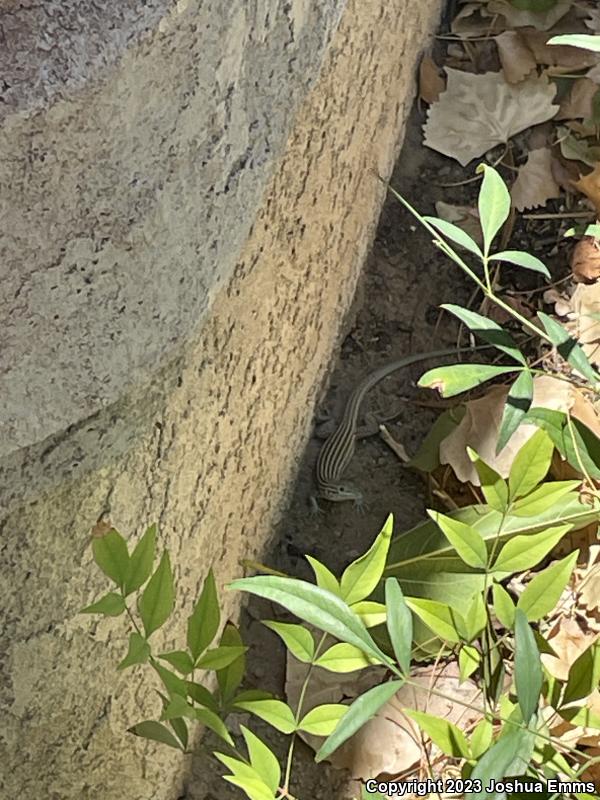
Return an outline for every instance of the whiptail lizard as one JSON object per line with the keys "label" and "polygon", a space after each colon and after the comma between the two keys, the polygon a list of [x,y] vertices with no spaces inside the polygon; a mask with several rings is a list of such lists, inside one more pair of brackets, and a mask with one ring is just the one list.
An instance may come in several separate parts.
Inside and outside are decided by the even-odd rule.
{"label": "whiptail lizard", "polygon": [[[323,445],[319,453],[316,464],[316,482],[317,486],[316,497],[334,502],[353,501],[358,507],[363,504],[363,496],[359,489],[343,481],[342,478],[354,454],[356,445],[358,416],[362,402],[369,390],[380,381],[396,370],[430,358],[437,358],[456,354],[456,348],[410,355],[382,366],[364,378],[350,395],[340,424]],[[487,349],[489,344],[468,348],[468,352],[480,349]],[[317,510],[316,498],[313,498],[313,505]]]}

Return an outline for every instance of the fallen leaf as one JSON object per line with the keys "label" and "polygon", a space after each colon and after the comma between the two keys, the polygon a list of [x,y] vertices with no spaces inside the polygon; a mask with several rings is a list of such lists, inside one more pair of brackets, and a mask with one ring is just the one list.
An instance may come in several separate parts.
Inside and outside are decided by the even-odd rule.
{"label": "fallen leaf", "polygon": [[445,90],[446,83],[433,59],[426,54],[422,59],[419,69],[419,95],[424,102],[431,104],[439,99],[439,95]]}
{"label": "fallen leaf", "polygon": [[572,0],[559,0],[550,10],[543,12],[536,12],[525,10],[520,10],[516,8],[507,0],[492,0],[488,4],[488,12],[494,14],[499,14],[504,17],[509,27],[516,28],[520,27],[531,26],[539,30],[546,31],[553,27],[557,21],[567,13],[570,9],[572,4]]}
{"label": "fallen leaf", "polygon": [[516,31],[506,31],[495,37],[498,52],[504,74],[508,82],[512,84],[519,82],[537,68],[537,62],[530,50]]}
{"label": "fallen leaf", "polygon": [[589,166],[594,167],[600,160],[600,147],[592,145],[585,139],[579,139],[572,135],[568,127],[562,126],[557,129],[557,133],[559,140],[560,151],[564,159],[580,161]]}
{"label": "fallen leaf", "polygon": [[585,353],[593,364],[600,365],[600,281],[592,284],[579,283],[571,298],[571,305],[573,312],[573,319],[568,326],[573,335],[578,339]]}
{"label": "fallen leaf", "polygon": [[591,200],[598,215],[600,218],[600,159],[595,165],[593,171],[585,176],[581,176],[579,180],[574,182],[574,186],[583,194],[587,196]]}
{"label": "fallen leaf", "polygon": [[[507,477],[516,454],[537,429],[534,425],[524,424],[519,427],[499,454],[495,452],[505,402],[508,389],[504,386],[493,386],[486,395],[478,399],[467,402],[465,415],[458,425],[440,445],[440,464],[449,464],[460,481],[480,486],[480,481],[474,466],[468,457],[467,447],[472,448],[487,463],[503,477]],[[574,388],[565,381],[544,375],[534,378],[533,407],[539,406],[562,411],[570,410],[574,402]]]}
{"label": "fallen leaf", "polygon": [[455,224],[471,236],[479,245],[483,245],[483,239],[479,215],[477,208],[469,206],[454,205],[446,203],[442,201],[437,201],[435,205],[437,216],[444,220]]}
{"label": "fallen leaf", "polygon": [[529,153],[527,161],[519,170],[518,175],[511,189],[512,205],[520,211],[546,205],[547,201],[560,196],[560,190],[552,174],[552,154],[550,148],[540,148]]}
{"label": "fallen leaf", "polygon": [[553,157],[551,166],[553,178],[563,191],[573,194],[574,190],[572,183],[577,180],[580,173],[577,166],[576,162],[564,159],[561,154],[557,154],[553,153]]}
{"label": "fallen leaf", "polygon": [[[587,282],[596,281],[600,276],[600,248],[598,240],[593,237],[583,237],[575,246],[571,255],[570,264],[571,269],[574,279],[579,282]],[[594,313],[598,313],[600,308],[594,308]],[[594,298],[594,305],[597,303]]]}
{"label": "fallen leaf", "polygon": [[600,32],[600,10],[595,10],[591,9],[586,9],[586,16],[585,23],[588,28],[595,32]]}
{"label": "fallen leaf", "polygon": [[546,41],[553,36],[555,32],[549,33],[531,28],[523,28],[518,32],[522,39],[532,53],[537,63],[562,69],[566,71],[577,71],[600,64],[600,58],[596,53],[576,47],[561,45],[548,45]]}
{"label": "fallen leaf", "polygon": [[586,78],[593,81],[597,84],[600,84],[600,63],[590,69],[586,74]]}
{"label": "fallen leaf", "polygon": [[504,30],[506,26],[502,17],[497,14],[489,14],[485,8],[479,3],[466,3],[455,16],[451,24],[451,32],[455,35],[466,38],[470,37],[489,36]]}
{"label": "fallen leaf", "polygon": [[560,680],[566,680],[571,666],[582,653],[598,639],[598,634],[584,631],[576,620],[561,616],[556,622],[546,638],[557,656],[542,654],[541,658],[544,665],[553,676]]}
{"label": "fallen leaf", "polygon": [[592,116],[593,111],[592,102],[596,94],[600,92],[600,88],[597,83],[587,78],[582,78],[574,81],[569,94],[561,102],[559,111],[556,116],[556,120],[563,119],[584,119]]}
{"label": "fallen leaf", "polygon": [[567,317],[572,314],[572,308],[570,298],[561,293],[553,287],[543,292],[543,302],[547,305],[552,305],[556,316],[561,317]]}
{"label": "fallen leaf", "polygon": [[477,75],[446,68],[448,76],[447,89],[429,109],[427,122],[424,127],[425,145],[455,159],[463,166],[499,144],[504,144],[514,135],[534,125],[552,118],[558,109],[553,103],[556,88],[543,76],[533,76],[515,86],[508,83],[502,72],[493,72]]}

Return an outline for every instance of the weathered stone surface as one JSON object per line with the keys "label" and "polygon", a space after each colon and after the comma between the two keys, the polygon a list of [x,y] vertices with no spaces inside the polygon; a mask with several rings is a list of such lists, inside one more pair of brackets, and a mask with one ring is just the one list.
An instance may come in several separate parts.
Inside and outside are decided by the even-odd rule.
{"label": "weathered stone surface", "polygon": [[6,44],[0,51],[0,168],[2,236],[0,243],[0,398],[0,455],[39,441],[114,402],[128,387],[146,379],[204,319],[218,286],[230,276],[299,103],[319,71],[324,50],[346,1],[211,0],[78,2],[53,0],[42,3],[12,3],[0,11],[0,24]]}
{"label": "weathered stone surface", "polygon": [[[149,63],[139,76],[135,64],[146,39],[125,53],[93,97],[73,97],[34,116],[38,133],[25,136],[22,116],[8,117],[1,152],[23,159],[17,141],[41,153],[68,119],[73,139],[59,142],[86,170],[88,184],[98,188],[92,204],[81,206],[72,197],[82,197],[68,170],[61,179],[66,154],[47,172],[30,171],[20,187],[29,201],[21,228],[3,208],[3,234],[18,235],[27,279],[14,305],[23,314],[35,299],[38,320],[52,291],[61,293],[66,320],[62,333],[78,369],[89,354],[87,306],[97,302],[109,320],[105,355],[89,364],[89,380],[110,383],[112,365],[110,335],[119,317],[113,310],[148,297],[147,328],[168,312],[174,328],[164,327],[161,346],[149,333],[129,355],[113,345],[112,354],[126,374],[113,401],[84,418],[80,412],[86,390],[60,378],[56,396],[64,397],[65,415],[47,422],[53,434],[34,444],[46,421],[16,432],[0,467],[0,595],[3,599],[0,641],[0,796],[55,800],[175,800],[184,786],[186,766],[174,752],[133,739],[125,728],[158,711],[152,677],[142,668],[123,674],[113,669],[127,647],[123,620],[95,621],[76,612],[108,588],[91,563],[88,530],[104,510],[124,534],[137,537],[150,521],[160,522],[161,544],[170,547],[179,589],[175,626],[156,635],[156,652],[174,648],[206,570],[214,567],[220,587],[238,572],[239,558],[258,556],[278,515],[309,428],[312,407],[373,232],[384,190],[374,174],[389,175],[413,91],[414,62],[434,22],[438,4],[349,0],[317,80],[296,113],[282,156],[269,155],[273,174],[261,195],[258,182],[246,184],[246,206],[214,201],[232,242],[228,257],[241,247],[232,272],[211,295],[212,303],[192,309],[204,272],[194,272],[211,229],[196,208],[199,177],[185,181],[185,169],[177,169],[176,187],[168,188],[170,136],[181,142],[176,124],[154,141],[151,119],[143,114],[160,85],[165,99],[175,92],[172,75],[185,76],[186,52],[173,48],[177,71]],[[131,100],[137,149],[95,150],[86,139],[82,102],[96,120],[127,119],[124,96]],[[143,148],[155,148],[147,186],[162,178],[165,195],[138,200],[121,183]],[[36,366],[39,353],[29,366],[39,383],[29,383],[29,396],[34,399],[52,377],[47,365]],[[135,103],[120,91],[133,71],[146,88]],[[169,269],[185,271],[184,289],[161,283]],[[231,166],[225,159],[210,184],[223,187]],[[133,288],[121,266],[125,263],[139,267]],[[74,263],[93,276],[92,285],[68,270]],[[298,1],[290,5],[310,17],[316,4]],[[176,149],[174,158],[196,169],[195,158]],[[7,303],[19,287],[2,280],[3,297]],[[199,107],[187,124],[192,129],[207,111]],[[50,222],[51,218],[67,244],[63,254]],[[234,611],[237,598],[224,593],[227,610]],[[179,303],[188,323],[178,329]],[[116,168],[105,171],[112,156],[119,156]],[[94,272],[96,257],[107,272]],[[14,355],[21,342],[7,341]],[[194,798],[203,796],[196,781]]]}

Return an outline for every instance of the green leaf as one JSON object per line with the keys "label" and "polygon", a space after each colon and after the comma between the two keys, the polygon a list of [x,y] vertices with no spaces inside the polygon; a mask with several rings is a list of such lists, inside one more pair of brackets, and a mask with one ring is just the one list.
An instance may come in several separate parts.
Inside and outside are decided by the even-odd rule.
{"label": "green leaf", "polygon": [[538,707],[543,680],[543,675],[540,655],[532,632],[524,612],[518,607],[515,613],[515,654],[514,661],[516,694],[524,721],[527,725]]}
{"label": "green leaf", "polygon": [[534,567],[544,559],[572,527],[571,525],[560,525],[553,528],[549,528],[537,534],[524,536],[515,536],[503,546],[493,566],[495,572],[505,573],[521,572]]}
{"label": "green leaf", "polygon": [[468,565],[475,568],[485,569],[487,562],[487,548],[480,534],[469,526],[453,518],[432,510],[427,510],[428,515],[433,519],[440,528],[461,559]]}
{"label": "green leaf", "polygon": [[179,695],[185,698],[188,694],[186,682],[157,662],[152,660],[152,666],[158,674],[162,681],[170,696]]}
{"label": "green leaf", "polygon": [[315,761],[318,763],[328,758],[331,754],[357,731],[382,708],[403,685],[403,681],[397,680],[373,687],[355,700],[349,707],[347,713],[343,716],[333,732],[322,745],[315,757]]}
{"label": "green leaf", "polygon": [[[600,715],[587,706],[579,707],[573,707],[559,710],[560,716],[573,725],[600,730]],[[595,668],[591,665],[591,669],[584,673],[582,672],[582,676],[587,681]],[[585,691],[585,687],[582,686],[578,691]]]}
{"label": "green leaf", "polygon": [[165,698],[161,695],[164,707],[161,717],[161,721],[168,721],[175,718],[183,718],[181,717],[195,718],[195,710],[193,706],[189,704],[185,698],[179,695],[174,695],[172,699]]}
{"label": "green leaf", "polygon": [[274,800],[274,793],[263,779],[254,768],[240,760],[215,751],[214,755],[226,766],[230,769],[233,774],[222,776],[225,780],[242,789],[251,800]]}
{"label": "green leaf", "polygon": [[124,659],[118,664],[117,669],[122,670],[133,665],[145,663],[148,661],[151,651],[149,645],[143,636],[136,632],[131,632],[129,639],[128,652]]}
{"label": "green leaf", "polygon": [[234,747],[234,743],[224,723],[218,714],[205,707],[204,707],[194,709],[194,715],[199,722],[210,729],[226,742]]}
{"label": "green leaf", "polygon": [[523,420],[531,405],[533,397],[533,377],[529,369],[524,369],[511,386],[503,410],[496,448],[496,455],[504,448]]}
{"label": "green leaf", "polygon": [[513,461],[509,476],[509,496],[512,501],[531,492],[545,477],[549,469],[554,449],[552,441],[546,432],[542,430],[537,430],[520,449]]}
{"label": "green leaf", "polygon": [[470,645],[464,645],[459,652],[459,669],[460,681],[461,683],[467,680],[477,669],[481,661],[481,657],[479,651],[474,647]]}
{"label": "green leaf", "polygon": [[78,613],[85,614],[102,614],[105,616],[118,616],[126,610],[125,600],[121,595],[114,592],[110,592],[90,605],[85,607]]}
{"label": "green leaf", "polygon": [[248,592],[268,599],[279,604],[298,617],[340,640],[356,646],[376,659],[387,662],[387,658],[375,643],[359,618],[354,614],[343,600],[329,592],[304,581],[276,576],[255,576],[234,581],[230,584],[230,588]]}
{"label": "green leaf", "polygon": [[461,228],[445,220],[431,216],[425,216],[422,218],[448,239],[471,252],[481,258],[483,254],[475,241]]}
{"label": "green leaf", "polygon": [[249,712],[262,719],[280,731],[285,734],[289,734],[296,730],[296,724],[293,712],[289,706],[280,700],[271,699],[267,700],[240,701],[236,700],[234,704],[236,708],[240,708]]}
{"label": "green leaf", "polygon": [[212,693],[203,685],[192,681],[186,681],[185,683],[187,695],[196,703],[217,713],[219,708],[218,703]]}
{"label": "green leaf", "polygon": [[469,746],[463,732],[455,725],[449,721],[424,712],[404,709],[405,714],[416,722],[420,728],[442,752],[449,756],[457,758],[468,758],[470,754]]}
{"label": "green leaf", "polygon": [[412,648],[413,626],[412,615],[407,605],[399,583],[396,578],[388,578],[385,583],[385,596],[387,612],[387,626],[395,656],[404,675],[408,675],[410,671],[411,654]]}
{"label": "green leaf", "polygon": [[298,728],[307,733],[317,736],[327,736],[331,735],[344,715],[348,712],[349,706],[341,704],[325,704],[314,708],[306,714],[298,724]]}
{"label": "green leaf", "polygon": [[476,759],[480,758],[486,750],[487,751],[491,744],[493,736],[493,727],[491,722],[487,719],[482,719],[472,731],[470,744],[472,757]]}
{"label": "green leaf", "polygon": [[182,746],[185,751],[187,747],[189,739],[188,728],[186,722],[183,718],[176,718],[169,721],[169,723],[174,731]]}
{"label": "green leaf", "polygon": [[187,675],[194,669],[194,665],[188,653],[184,651],[174,651],[166,653],[160,654],[159,658],[167,662],[183,675]]}
{"label": "green leaf", "polygon": [[561,560],[542,571],[530,582],[518,600],[517,607],[525,613],[529,621],[537,621],[550,612],[556,605],[562,593],[570,578],[579,554],[578,549]]}
{"label": "green leaf", "polygon": [[150,576],[155,556],[156,530],[156,526],[152,525],[146,531],[137,544],[132,553],[130,560],[126,578],[124,591],[126,596],[130,594],[142,586]]}
{"label": "green leaf", "polygon": [[[481,632],[486,627],[487,621],[487,610],[481,593],[477,592],[473,597],[467,608],[466,613],[461,613],[455,606],[453,617],[461,639],[467,642],[472,642]],[[459,607],[463,609],[465,604],[463,602]]]}
{"label": "green leaf", "polygon": [[415,598],[408,598],[406,601],[409,608],[437,635],[448,642],[457,644],[460,640],[460,636],[455,625],[453,612],[447,604],[430,600]]}
{"label": "green leaf", "polygon": [[[385,577],[397,577],[405,595],[436,600],[459,607],[462,602],[484,588],[486,577],[482,572],[466,566],[458,556],[444,535],[430,518],[409,530],[396,534],[391,544],[385,573]],[[599,519],[597,507],[582,503],[575,493],[559,498],[556,504],[534,517],[515,516],[509,513],[505,515],[488,507],[479,505],[468,506],[448,514],[478,530],[490,548],[496,539],[499,547],[516,535],[533,535],[559,523],[571,524],[575,531]],[[415,619],[413,640],[416,650],[413,657],[421,658],[425,655],[435,654],[439,649],[439,641],[431,641],[431,632],[419,619]],[[383,595],[383,587],[377,590]]]}
{"label": "green leaf", "polygon": [[251,765],[255,771],[259,774],[268,786],[272,793],[276,794],[280,784],[281,776],[281,770],[277,759],[268,746],[251,731],[243,725],[239,725],[245,740],[250,760]]}
{"label": "green leaf", "polygon": [[173,580],[168,551],[165,551],[157,569],[146,586],[138,602],[138,608],[144,626],[144,630],[147,638],[164,624],[172,612],[174,605],[174,595]]}
{"label": "green leaf", "polygon": [[105,575],[111,579],[119,588],[123,587],[129,568],[129,556],[126,543],[122,536],[115,529],[111,529],[104,535],[92,538],[92,546],[93,556],[96,563]]}
{"label": "green leaf", "polygon": [[504,261],[542,274],[550,280],[551,276],[547,268],[540,259],[524,251],[509,250],[496,253],[489,257],[490,261]]}
{"label": "green leaf", "polygon": [[582,469],[593,478],[600,479],[600,441],[592,431],[578,419],[572,418],[570,424],[567,415],[562,412],[544,408],[532,408],[526,416],[525,422],[530,422],[547,431],[560,454],[565,459],[580,473]]}
{"label": "green leaf", "polygon": [[600,376],[595,372],[583,350],[577,342],[561,324],[542,312],[538,312],[538,317],[542,323],[548,336],[562,358],[566,360],[569,364],[586,378],[594,384],[600,381]]}
{"label": "green leaf", "polygon": [[589,34],[566,34],[555,36],[548,40],[547,44],[554,45],[558,45],[578,47],[578,48],[595,52],[600,52],[600,36],[596,36]]}
{"label": "green leaf", "polygon": [[484,316],[470,310],[454,304],[442,304],[441,307],[453,314],[459,319],[474,333],[484,340],[522,364],[527,367],[527,361],[508,332],[495,322]]}
{"label": "green leaf", "polygon": [[484,175],[478,198],[478,208],[484,243],[484,254],[488,255],[493,240],[510,214],[511,199],[507,187],[497,171],[492,167],[485,164],[480,164],[476,171]]}
{"label": "green leaf", "polygon": [[509,630],[513,630],[515,615],[515,606],[510,595],[503,586],[498,583],[494,583],[492,590],[493,596],[493,607],[497,618],[504,627]]}
{"label": "green leaf", "polygon": [[407,463],[407,467],[429,473],[434,471],[440,464],[440,444],[453,432],[464,417],[465,411],[464,405],[460,405],[443,412],[435,421],[422,442],[417,452]]}
{"label": "green leaf", "polygon": [[389,515],[381,531],[368,551],[347,567],[342,576],[340,581],[342,599],[349,605],[362,600],[369,596],[380,581],[385,564],[393,529],[393,516]]}
{"label": "green leaf", "polygon": [[278,634],[291,654],[296,657],[299,661],[306,663],[311,662],[314,656],[315,650],[315,646],[313,637],[310,631],[298,624],[293,624],[274,621],[263,621],[264,625]]}
{"label": "green leaf", "polygon": [[385,624],[386,620],[386,607],[381,603],[370,601],[360,601],[351,606],[351,610],[360,618],[364,625],[368,628],[374,627],[378,625]]}
{"label": "green leaf", "polygon": [[518,367],[503,367],[484,364],[459,364],[449,366],[437,367],[425,373],[418,382],[418,387],[436,389],[443,398],[451,397],[473,388],[487,381],[500,375],[515,372]]}
{"label": "green leaf", "polygon": [[313,570],[317,585],[321,588],[329,591],[341,597],[341,591],[339,582],[335,575],[323,564],[315,558],[309,555],[304,555]]}
{"label": "green leaf", "polygon": [[598,688],[600,680],[600,645],[595,643],[583,652],[570,667],[568,678],[562,702],[562,705],[566,705],[572,702],[588,697],[592,692]]}
{"label": "green leaf", "polygon": [[195,662],[213,640],[217,633],[220,623],[220,612],[214,576],[212,569],[210,569],[205,579],[201,593],[192,613],[188,619],[187,628],[187,646]]}
{"label": "green leaf", "polygon": [[491,508],[502,513],[506,511],[508,507],[508,487],[506,481],[493,469],[488,464],[482,460],[476,452],[467,446],[467,452],[471,461],[474,465],[478,474],[481,484],[482,491],[486,501]]}
{"label": "green leaf", "polygon": [[532,517],[544,512],[549,508],[556,504],[558,500],[570,492],[572,492],[579,486],[581,482],[577,480],[571,480],[569,481],[553,481],[544,483],[525,496],[513,503],[511,507],[511,512],[516,515],[527,516]]}
{"label": "green leaf", "polygon": [[332,646],[319,657],[315,663],[318,666],[331,672],[344,673],[352,672],[370,666],[371,663],[363,651],[356,646],[344,643],[339,643]]}
{"label": "green leaf", "polygon": [[[246,659],[244,653],[227,667],[217,672],[217,679],[220,691],[221,697],[224,703],[228,703],[234,695],[241,683],[245,672]],[[237,628],[231,623],[227,623],[222,633],[219,645],[229,647],[243,647],[243,642],[240,634]]]}
{"label": "green leaf", "polygon": [[244,646],[221,646],[208,650],[205,654],[198,659],[195,665],[199,669],[219,671],[228,667],[244,655],[248,648]]}
{"label": "green leaf", "polygon": [[511,727],[479,760],[470,777],[473,781],[480,780],[482,784],[482,791],[469,794],[469,800],[503,800],[506,795],[502,792],[487,792],[485,788],[493,782],[501,781],[504,777],[525,774],[533,752],[535,737],[529,730]]}
{"label": "green leaf", "polygon": [[182,746],[168,728],[160,723],[155,721],[149,720],[137,724],[129,728],[128,732],[132,733],[137,736],[162,743],[179,750],[182,750]]}

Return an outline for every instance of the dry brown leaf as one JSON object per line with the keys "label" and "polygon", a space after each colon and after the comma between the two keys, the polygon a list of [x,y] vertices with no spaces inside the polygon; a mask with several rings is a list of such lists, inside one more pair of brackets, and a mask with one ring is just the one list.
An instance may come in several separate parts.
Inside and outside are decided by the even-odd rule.
{"label": "dry brown leaf", "polygon": [[480,3],[466,3],[455,16],[451,24],[451,32],[456,35],[461,37],[478,36],[490,36],[505,30],[505,26],[503,18],[496,14],[490,15]]}
{"label": "dry brown leaf", "polygon": [[530,50],[516,31],[509,30],[502,33],[495,38],[499,56],[504,74],[508,82],[512,84],[519,82],[537,68],[537,63],[533,55]]}
{"label": "dry brown leaf", "polygon": [[559,68],[569,71],[576,71],[597,65],[600,61],[599,56],[594,52],[575,47],[559,45],[548,45],[547,41],[555,34],[532,28],[524,28],[519,31],[519,35],[530,50],[538,64]]}
{"label": "dry brown leaf", "polygon": [[587,9],[585,23],[588,28],[595,32],[600,32],[600,10]]}
{"label": "dry brown leaf", "polygon": [[[335,767],[348,769],[352,777],[365,779],[383,774],[398,775],[415,766],[425,756],[422,740],[416,724],[405,715],[404,709],[425,711],[454,723],[464,730],[469,729],[482,718],[482,714],[465,708],[458,703],[430,694],[430,688],[471,705],[476,705],[481,698],[481,692],[471,680],[459,683],[458,668],[454,662],[440,668],[432,665],[411,674],[411,681],[423,687],[404,686],[379,712],[333,755],[331,760]],[[440,751],[434,746],[429,746],[429,758],[436,758]],[[435,668],[437,674],[433,677]]]}
{"label": "dry brown leaf", "polygon": [[592,202],[598,216],[600,217],[600,161],[595,164],[593,171],[585,176],[581,176],[579,180],[574,182],[574,186],[583,194],[587,196]]}
{"label": "dry brown leaf", "polygon": [[492,0],[488,4],[487,8],[489,13],[502,15],[505,19],[509,27],[517,28],[520,27],[531,26],[543,31],[548,31],[560,19],[569,11],[572,5],[572,0],[558,0],[557,4],[552,8],[545,12],[535,12],[517,9],[507,0]]}
{"label": "dry brown leaf", "polygon": [[558,109],[553,103],[556,88],[543,76],[533,76],[515,86],[508,83],[502,72],[477,75],[447,68],[448,80],[447,89],[429,109],[427,122],[424,127],[425,145],[457,160],[462,166],[466,166],[471,160],[482,155],[496,145],[505,143],[514,135],[532,126],[552,118]]}
{"label": "dry brown leaf", "polygon": [[591,117],[592,113],[592,101],[595,95],[599,90],[598,84],[587,78],[582,78],[574,81],[570,92],[567,96],[561,103],[556,119],[582,119]]}
{"label": "dry brown leaf", "polygon": [[586,78],[592,81],[597,84],[600,84],[600,63],[590,69],[586,74]]}
{"label": "dry brown leaf", "polygon": [[571,306],[573,310],[573,319],[569,324],[569,329],[578,340],[586,354],[592,363],[600,366],[600,281],[591,284],[579,283],[571,298]]}
{"label": "dry brown leaf", "polygon": [[[600,276],[600,246],[598,240],[594,237],[583,237],[575,246],[571,255],[570,264],[574,279],[579,282],[587,282],[596,281]],[[593,313],[598,313],[600,308],[595,308]]]}
{"label": "dry brown leaf", "polygon": [[560,680],[566,680],[571,666],[582,653],[598,639],[598,634],[584,631],[578,622],[574,619],[566,617],[557,620],[547,637],[547,640],[557,656],[542,653],[541,658],[544,665],[553,676]]}
{"label": "dry brown leaf", "polygon": [[[503,386],[495,386],[483,397],[466,403],[466,412],[462,420],[449,436],[440,443],[440,463],[450,465],[460,481],[479,485],[480,481],[475,469],[467,454],[467,446],[471,447],[487,463],[503,477],[507,477],[516,454],[525,443],[537,430],[536,426],[524,424],[519,427],[499,454],[495,452],[505,401],[508,389]],[[533,407],[540,406],[554,410],[569,411],[574,403],[574,389],[569,383],[549,376],[539,376],[534,379]]]}
{"label": "dry brown leaf", "polygon": [[459,227],[467,233],[481,246],[483,245],[483,239],[478,209],[474,207],[448,204],[442,201],[437,201],[435,205],[437,216],[442,219],[452,223]]}
{"label": "dry brown leaf", "polygon": [[581,577],[580,600],[581,605],[590,610],[600,609],[600,564],[598,561],[598,556],[600,548],[597,544],[590,547],[590,566]]}
{"label": "dry brown leaf", "polygon": [[572,308],[570,298],[553,287],[543,292],[543,300],[546,305],[552,305],[556,316],[565,318],[572,314]]}
{"label": "dry brown leaf", "polygon": [[439,95],[445,90],[446,83],[433,59],[426,54],[422,59],[419,69],[419,95],[424,102],[431,104],[439,99]]}
{"label": "dry brown leaf", "polygon": [[552,154],[550,148],[540,148],[530,152],[526,162],[519,170],[518,175],[511,189],[512,205],[520,211],[545,205],[549,200],[560,196],[560,190],[552,175]]}

